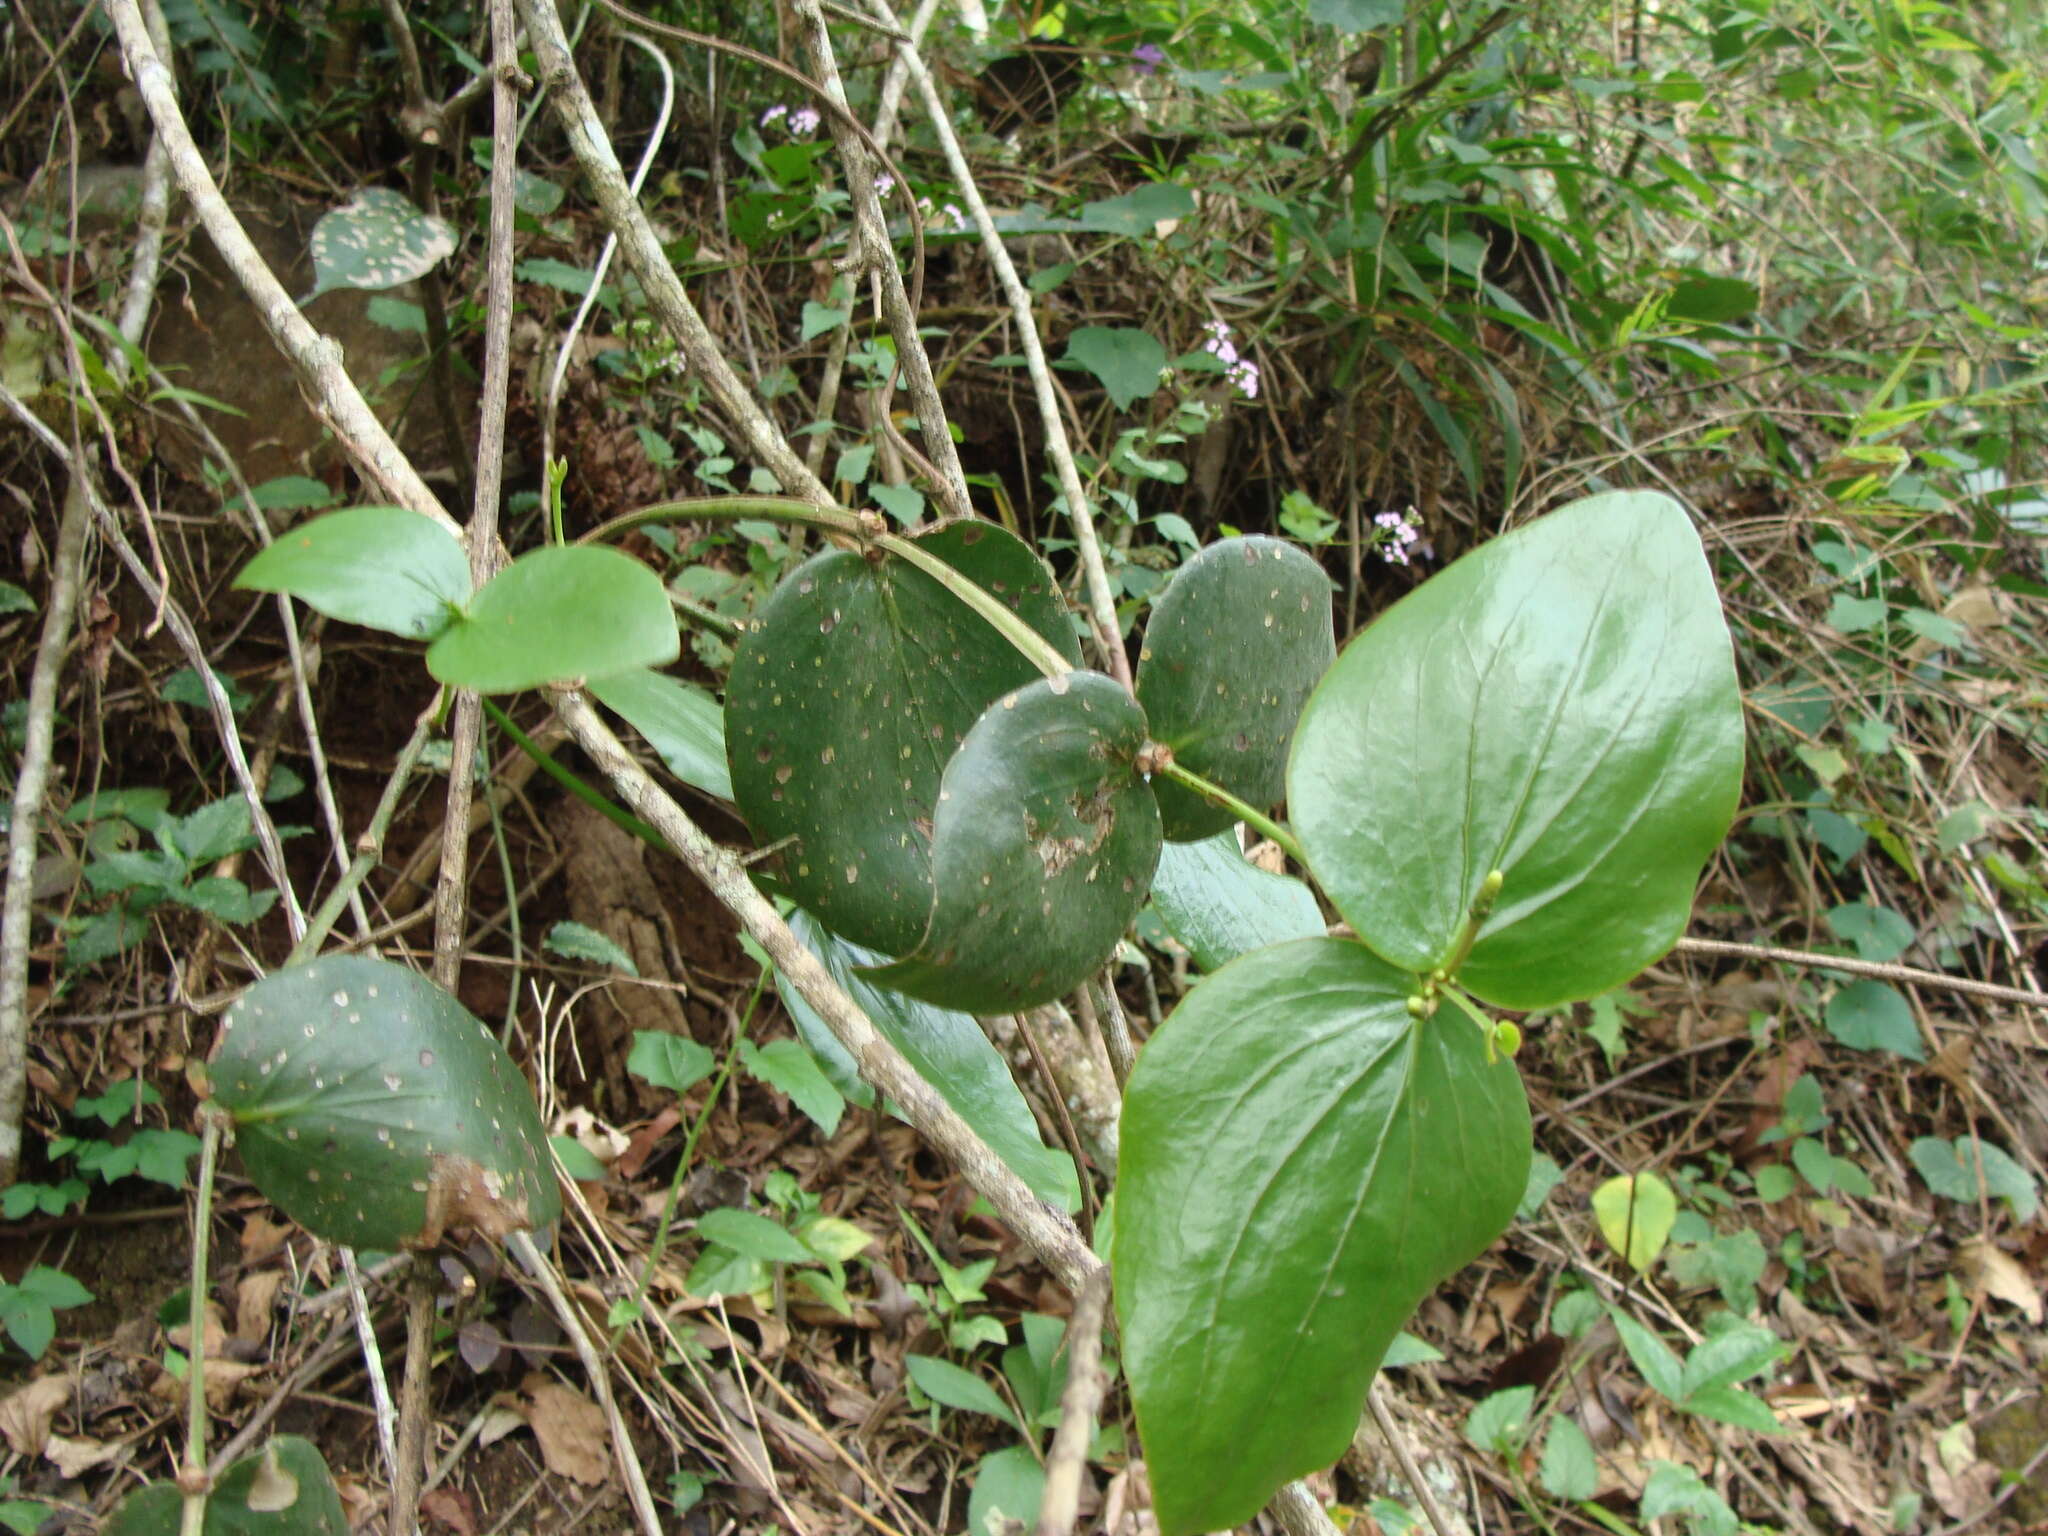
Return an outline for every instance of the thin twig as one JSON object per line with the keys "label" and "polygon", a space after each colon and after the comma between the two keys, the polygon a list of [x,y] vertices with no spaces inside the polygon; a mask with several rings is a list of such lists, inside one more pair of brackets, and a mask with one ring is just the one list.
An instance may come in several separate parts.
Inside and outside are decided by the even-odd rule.
{"label": "thin twig", "polygon": [[400,1463],[395,1430],[396,1415],[360,1267],[353,1249],[343,1246],[337,1250],[343,1266],[359,1345],[363,1354],[374,1411],[380,1449],[392,1484],[396,1488]]}
{"label": "thin twig", "polygon": [[1441,1509],[1379,1392],[1379,1381],[1377,1375],[1369,1387],[1367,1399],[1369,1414],[1387,1444],[1435,1536],[1452,1536],[1453,1528]]}
{"label": "thin twig", "polygon": [[364,472],[397,504],[434,518],[459,535],[460,530],[393,440],[344,369],[339,344],[317,333],[267,266],[221,194],[179,110],[170,71],[153,46],[135,0],[108,0],[107,10],[115,26],[132,79],[169,154],[172,170],[226,263],[244,289],[279,348],[296,368],[319,413]]}
{"label": "thin twig", "polygon": [[[954,130],[944,98],[915,48],[906,43],[897,54],[917,86],[957,187],[965,202],[1013,312],[1043,430],[1046,451],[1055,468],[1084,573],[1092,629],[1112,676],[1129,689],[1132,677],[1092,511],[1071,448],[1034,317],[1030,296],[995,226]],[[896,21],[884,0],[868,0],[873,10],[893,27]]]}
{"label": "thin twig", "polygon": [[1107,1382],[1100,1367],[1102,1335],[1110,1287],[1110,1273],[1105,1267],[1090,1278],[1077,1296],[1067,1329],[1068,1379],[1061,1401],[1061,1418],[1049,1452],[1036,1536],[1071,1536],[1078,1514],[1079,1496],[1093,1430]]}
{"label": "thin twig", "polygon": [[1874,962],[1784,947],[1685,937],[1675,947],[1682,953],[1794,964],[1812,968],[1825,969],[1912,985],[1919,985],[2037,1008],[2048,1008],[2048,994],[1896,964]]}
{"label": "thin twig", "polygon": [[646,1536],[664,1536],[640,1462],[612,1391],[605,1361],[599,1356],[579,1315],[563,1290],[551,1264],[526,1231],[514,1231],[506,1242],[547,1296],[561,1326],[569,1336],[608,1421],[630,1499]]}

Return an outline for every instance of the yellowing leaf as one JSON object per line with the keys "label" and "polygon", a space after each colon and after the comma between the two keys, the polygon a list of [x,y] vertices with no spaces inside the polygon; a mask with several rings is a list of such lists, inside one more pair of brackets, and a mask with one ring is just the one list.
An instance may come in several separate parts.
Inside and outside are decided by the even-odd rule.
{"label": "yellowing leaf", "polygon": [[1677,1201],[1671,1189],[1658,1175],[1647,1173],[1619,1176],[1604,1183],[1593,1195],[1592,1205],[1598,1226],[1607,1243],[1638,1272],[1646,1271],[1666,1246],[1677,1215]]}

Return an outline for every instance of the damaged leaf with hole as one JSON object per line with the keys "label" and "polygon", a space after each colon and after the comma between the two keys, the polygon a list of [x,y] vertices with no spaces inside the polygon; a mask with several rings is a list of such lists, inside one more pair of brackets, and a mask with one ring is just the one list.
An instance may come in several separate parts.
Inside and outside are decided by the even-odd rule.
{"label": "damaged leaf with hole", "polygon": [[[899,560],[833,550],[810,559],[779,586],[736,651],[726,697],[726,736],[734,797],[761,847],[795,839],[756,872],[778,875],[782,889],[840,934],[868,948],[899,955],[918,946],[932,909],[931,842],[941,778],[962,740],[991,701],[1040,675],[1012,645],[936,581]],[[1049,571],[1023,542],[992,524],[960,522],[928,532],[917,542],[1002,601],[1079,666],[1078,645]]]}
{"label": "damaged leaf with hole", "polygon": [[450,995],[404,966],[367,956],[331,956],[271,973],[230,1008],[208,1076],[214,1102],[230,1115],[245,1168],[266,1197],[306,1229],[327,1240],[367,1249],[425,1248],[471,1231],[492,1238],[551,1224],[560,1213],[559,1195],[544,1134],[528,1084],[498,1041]]}
{"label": "damaged leaf with hole", "polygon": [[1162,844],[1157,802],[1132,765],[1147,738],[1145,713],[1115,681],[1099,673],[1081,672],[1039,681],[998,698],[969,732],[941,782],[932,844],[936,894],[929,925],[916,952],[891,965],[867,972],[875,981],[945,1007],[986,1015],[1040,1005],[1066,995],[1109,957],[1145,899]]}

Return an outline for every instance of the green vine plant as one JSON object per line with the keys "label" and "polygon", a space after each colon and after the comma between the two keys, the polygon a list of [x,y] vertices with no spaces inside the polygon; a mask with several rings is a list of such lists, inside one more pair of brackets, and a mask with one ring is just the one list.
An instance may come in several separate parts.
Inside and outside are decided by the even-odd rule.
{"label": "green vine plant", "polygon": [[[963,520],[896,537],[873,518],[776,497],[721,497],[654,507],[598,530],[742,515],[822,527],[837,543],[788,574],[737,643],[721,717],[731,794],[756,838],[755,881],[809,914],[808,941],[848,981],[970,1014],[1010,1013],[1065,997],[1104,966],[1153,892],[1185,918],[1210,969],[1142,1049],[1124,1099],[1114,1232],[1096,1232],[1112,1263],[1123,1354],[1163,1536],[1219,1529],[1249,1519],[1284,1481],[1334,1462],[1350,1439],[1381,1357],[1418,1302],[1507,1228],[1527,1185],[1532,1139],[1511,1024],[1486,1010],[1548,1011],[1619,987],[1680,939],[1700,871],[1733,820],[1742,774],[1742,722],[1731,641],[1701,544],[1679,505],[1659,493],[1613,492],[1580,500],[1465,556],[1394,605],[1337,656],[1328,581],[1311,556],[1276,538],[1229,537],[1191,557],[1152,608],[1132,689],[1082,666],[1075,622],[1040,557],[1000,526]],[[675,731],[679,633],[659,578],[623,553],[587,544],[536,549],[473,592],[462,545],[437,523],[394,508],[358,508],[310,521],[255,558],[237,584],[292,595],[328,615],[428,642],[427,667],[445,685],[490,693],[583,686],[660,748]],[[221,1077],[242,1132],[266,1137],[250,1171],[289,1210],[353,1240],[395,1247],[432,1231],[442,1149],[391,1146],[374,1068],[315,1149],[278,1140],[257,1079]],[[1236,928],[1212,839],[1242,820],[1276,841],[1306,875]],[[539,1138],[525,1115],[460,1153],[525,1202],[518,1226],[552,1213],[552,1185],[500,1136]],[[405,1231],[369,1230],[350,1213],[381,1209],[358,1182],[379,1168]],[[413,978],[420,1018],[456,1005]],[[239,1053],[252,1028],[246,1003],[229,1043]],[[371,1137],[338,1158],[344,1129]],[[499,1074],[492,1095],[524,1097]]]}

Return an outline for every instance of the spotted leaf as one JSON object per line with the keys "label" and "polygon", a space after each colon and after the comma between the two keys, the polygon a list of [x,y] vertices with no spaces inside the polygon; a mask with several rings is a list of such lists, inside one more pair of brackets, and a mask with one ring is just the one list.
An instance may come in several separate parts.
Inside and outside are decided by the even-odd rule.
{"label": "spotted leaf", "polygon": [[444,219],[422,212],[406,196],[385,187],[360,188],[347,204],[326,214],[315,224],[309,243],[317,280],[310,298],[340,288],[379,290],[400,286],[421,277],[456,250],[455,228]]}
{"label": "spotted leaf", "polygon": [[[771,863],[789,894],[843,937],[898,956],[917,948],[932,912],[931,839],[942,773],[971,727],[993,700],[1039,677],[1036,667],[939,583],[899,560],[832,551],[813,557],[782,583],[737,648],[726,698],[726,737],[734,798],[762,847],[783,844]],[[1009,605],[1079,666],[1078,648],[1049,572],[1023,542],[992,524],[961,522],[925,534],[918,542]]]}
{"label": "spotted leaf", "polygon": [[331,956],[269,974],[231,1007],[208,1075],[214,1100],[230,1114],[246,1170],[265,1196],[306,1229],[330,1241],[368,1249],[426,1248],[465,1230],[495,1238],[552,1223],[561,1210],[547,1143],[530,1090],[501,1044],[452,997],[405,966],[366,956]]}

